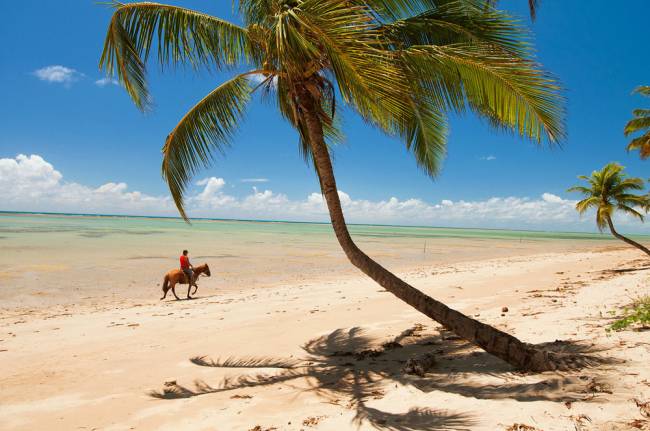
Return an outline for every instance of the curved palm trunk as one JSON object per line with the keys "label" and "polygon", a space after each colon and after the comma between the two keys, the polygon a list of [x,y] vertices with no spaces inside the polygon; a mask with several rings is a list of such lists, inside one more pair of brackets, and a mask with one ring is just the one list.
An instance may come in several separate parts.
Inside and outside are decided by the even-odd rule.
{"label": "curved palm trunk", "polygon": [[650,250],[641,244],[618,233],[614,227],[611,217],[607,216],[607,222],[612,235],[618,239],[623,241],[630,245],[631,245],[641,250],[650,256]]}
{"label": "curved palm trunk", "polygon": [[306,127],[316,169],[319,177],[322,193],[327,203],[332,224],[337,240],[351,263],[392,294],[469,342],[473,343],[489,353],[500,358],[517,368],[535,371],[544,371],[556,369],[553,353],[535,348],[500,330],[471,318],[447,306],[408,284],[390,272],[359,249],[353,241],[347,228],[341,206],[328,149],[324,141],[322,121],[317,113],[317,106],[306,89],[300,97],[300,115]]}

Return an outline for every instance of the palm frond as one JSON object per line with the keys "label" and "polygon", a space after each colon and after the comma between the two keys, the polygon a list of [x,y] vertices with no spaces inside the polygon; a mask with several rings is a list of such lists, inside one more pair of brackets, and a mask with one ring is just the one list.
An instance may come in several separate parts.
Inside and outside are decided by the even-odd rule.
{"label": "palm frond", "polygon": [[650,129],[650,116],[646,117],[634,118],[627,123],[624,129],[625,137],[632,133],[643,130]]}
{"label": "palm frond", "polygon": [[356,5],[362,5],[368,8],[380,19],[386,21],[392,21],[422,13],[439,5],[445,2],[440,0],[356,0],[352,2]]}
{"label": "palm frond", "polygon": [[434,177],[438,174],[443,159],[446,153],[447,136],[448,130],[446,118],[437,106],[426,100],[418,99],[418,91],[413,91],[410,97],[410,115],[403,124],[399,125],[400,134],[406,143],[406,148],[413,153],[418,165],[427,175]]}
{"label": "palm frond", "polygon": [[279,11],[279,2],[271,0],[238,0],[237,9],[241,14],[248,25],[255,23],[255,24],[268,25],[273,16]]}
{"label": "palm frond", "polygon": [[[650,109],[634,109],[633,114],[634,118],[625,125],[624,132],[625,137],[637,132],[645,132],[642,136],[638,136],[629,143],[626,148],[628,152],[632,150],[639,150],[640,159],[647,159],[650,155]],[[633,93],[650,96],[650,86],[638,86],[633,92]]]}
{"label": "palm frond", "polygon": [[584,214],[588,209],[592,208],[596,208],[598,207],[600,203],[600,199],[596,197],[589,197],[587,198],[582,200],[576,203],[576,209],[580,214]]}
{"label": "palm frond", "polygon": [[531,18],[534,21],[536,19],[537,13],[537,9],[539,8],[539,4],[540,0],[528,0],[529,7],[529,11]]}
{"label": "palm frond", "polygon": [[644,216],[639,212],[635,209],[627,205],[619,203],[616,206],[617,209],[627,214],[639,219],[640,221],[644,221]]}
{"label": "palm frond", "polygon": [[650,109],[637,109],[633,110],[633,116],[638,117],[650,117]]}
{"label": "palm frond", "polygon": [[441,46],[414,46],[404,51],[404,59],[410,68],[417,71],[419,76],[439,77],[436,81],[444,84],[458,82],[471,107],[497,124],[539,143],[546,136],[550,142],[557,142],[563,139],[565,135],[563,119],[562,98],[559,93],[560,89],[556,81],[530,61],[510,56],[505,56],[501,50],[496,50],[489,45],[476,44],[472,45],[458,45]]}
{"label": "palm frond", "polygon": [[614,196],[622,196],[629,190],[643,190],[645,187],[645,183],[643,179],[639,178],[624,178],[620,177],[616,179],[616,183],[611,186],[609,190],[609,193]]}
{"label": "palm frond", "polygon": [[437,7],[420,14],[382,25],[380,29],[397,49],[404,49],[414,45],[443,45],[463,43],[482,43],[492,45],[521,57],[531,54],[531,44],[528,38],[528,33],[518,21],[503,12],[492,9],[486,9],[482,2],[456,1],[443,2]]}
{"label": "palm frond", "polygon": [[627,151],[635,150],[639,150],[641,159],[647,159],[650,155],[650,132],[649,132],[641,136],[633,139],[626,147]]}
{"label": "palm frond", "polygon": [[247,76],[242,74],[224,83],[211,92],[190,110],[167,137],[163,150],[162,174],[169,186],[172,197],[182,217],[187,220],[184,208],[183,195],[188,183],[199,168],[209,166],[214,151],[222,152],[229,143],[243,116],[245,107],[250,99],[251,90]]}
{"label": "palm frond", "polygon": [[628,193],[624,193],[616,195],[615,200],[617,204],[622,204],[630,206],[641,207],[647,207],[650,203],[650,201],[647,195],[639,195]]}
{"label": "palm frond", "polygon": [[638,94],[646,96],[650,96],[650,86],[638,86],[633,90],[633,94]]}
{"label": "palm frond", "polygon": [[210,65],[218,68],[227,65],[232,65],[247,58],[249,49],[246,30],[230,22],[191,10],[174,6],[145,2],[124,4],[117,2],[112,2],[115,11],[110,22],[99,67],[110,76],[115,74],[139,108],[146,109],[151,102],[146,83],[146,70],[145,65],[153,46],[154,38],[158,40],[156,47],[159,63],[163,65],[184,63],[196,67],[203,65]]}
{"label": "palm frond", "polygon": [[371,19],[366,8],[340,7],[346,2],[342,0],[305,0],[296,15],[300,25],[308,31],[324,52],[332,74],[344,101],[349,104],[365,119],[390,134],[396,134],[395,124],[401,122],[408,112],[408,104],[404,99],[408,86],[391,53],[382,48],[379,32],[372,29]]}
{"label": "palm frond", "polygon": [[568,189],[567,188],[567,192],[577,192],[581,193],[585,195],[589,195],[592,194],[592,189],[582,186],[575,186]]}

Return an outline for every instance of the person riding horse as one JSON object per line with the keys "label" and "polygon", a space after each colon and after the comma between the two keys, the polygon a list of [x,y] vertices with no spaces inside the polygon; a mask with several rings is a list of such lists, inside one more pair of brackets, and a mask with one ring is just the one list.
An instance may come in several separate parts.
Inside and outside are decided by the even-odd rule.
{"label": "person riding horse", "polygon": [[194,280],[194,268],[191,264],[189,260],[188,254],[188,250],[183,250],[182,254],[180,257],[180,265],[181,269],[185,275],[189,285],[193,284]]}

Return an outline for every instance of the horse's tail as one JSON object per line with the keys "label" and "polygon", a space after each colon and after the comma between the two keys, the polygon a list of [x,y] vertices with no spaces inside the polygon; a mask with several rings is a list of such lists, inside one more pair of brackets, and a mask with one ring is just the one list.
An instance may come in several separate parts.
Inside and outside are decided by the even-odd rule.
{"label": "horse's tail", "polygon": [[163,292],[167,292],[167,291],[169,288],[169,275],[165,275],[162,287]]}

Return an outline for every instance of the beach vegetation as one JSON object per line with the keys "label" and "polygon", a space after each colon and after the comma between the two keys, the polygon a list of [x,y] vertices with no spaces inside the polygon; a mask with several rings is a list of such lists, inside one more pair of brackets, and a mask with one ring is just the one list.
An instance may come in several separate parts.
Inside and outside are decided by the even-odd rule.
{"label": "beach vegetation", "polygon": [[630,304],[622,309],[622,315],[615,320],[607,329],[611,331],[619,331],[631,328],[650,328],[650,296],[645,296],[637,299]]}
{"label": "beach vegetation", "polygon": [[602,231],[608,228],[613,236],[637,248],[650,255],[650,250],[643,245],[619,233],[616,229],[613,222],[613,216],[616,210],[644,222],[644,214],[650,207],[650,199],[647,194],[635,194],[634,191],[642,191],[645,187],[644,179],[633,177],[628,177],[624,171],[624,167],[617,163],[611,161],[600,170],[593,171],[590,177],[582,175],[577,177],[587,182],[588,186],[577,186],[569,188],[568,192],[580,192],[585,198],[576,203],[576,209],[581,215],[590,210],[595,210],[597,228]]}
{"label": "beach vegetation", "polygon": [[560,84],[536,62],[530,34],[517,19],[481,0],[243,0],[233,3],[242,25],[181,7],[151,3],[115,3],[99,67],[118,80],[141,110],[150,109],[152,102],[146,80],[146,62],[154,52],[161,66],[184,64],[196,69],[233,71],[233,77],[220,84],[187,112],[168,136],[163,147],[162,173],[180,214],[186,219],[183,196],[195,173],[211,164],[215,155],[226,151],[243,119],[247,105],[256,91],[273,103],[298,134],[298,150],[316,172],[337,240],[352,264],[398,298],[477,346],[521,369],[544,371],[563,365],[559,356],[521,341],[511,335],[453,309],[402,280],[358,248],[347,229],[330,156],[335,145],[343,140],[341,113],[355,111],[365,122],[401,142],[423,172],[434,178],[440,171],[447,145],[448,115],[472,111],[497,129],[507,130],[539,144],[560,142],[565,136],[563,99]]}
{"label": "beach vegetation", "polygon": [[[627,147],[627,151],[638,150],[641,158],[646,160],[650,155],[650,109],[635,109],[633,112],[633,118],[625,125],[624,132],[625,136],[627,136],[641,132],[641,135],[631,140]],[[634,93],[650,97],[650,86],[639,86],[634,91]]]}

